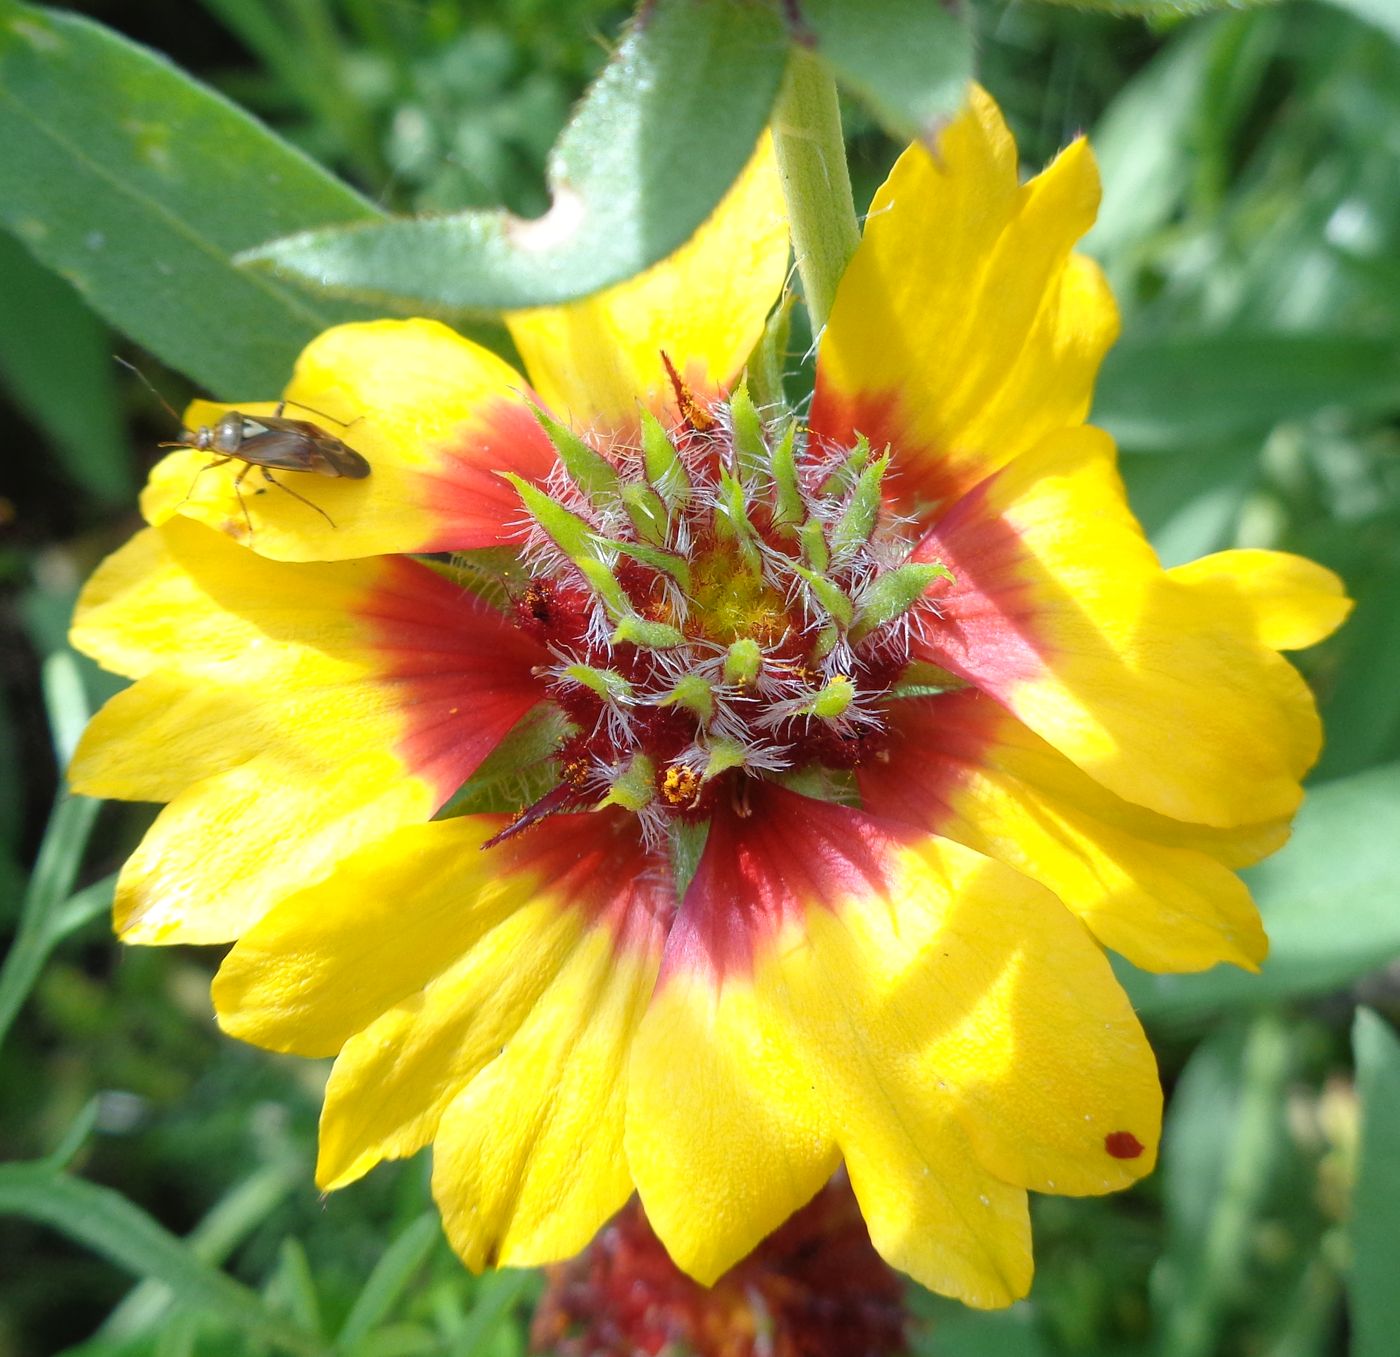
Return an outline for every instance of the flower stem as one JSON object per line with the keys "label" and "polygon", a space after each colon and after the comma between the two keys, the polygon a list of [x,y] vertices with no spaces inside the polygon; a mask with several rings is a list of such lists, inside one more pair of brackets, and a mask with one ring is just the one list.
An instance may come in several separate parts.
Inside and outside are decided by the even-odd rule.
{"label": "flower stem", "polygon": [[842,273],[860,241],[846,160],[836,88],[830,72],[818,58],[795,46],[773,117],[773,136],[799,271],[814,337],[826,323]]}

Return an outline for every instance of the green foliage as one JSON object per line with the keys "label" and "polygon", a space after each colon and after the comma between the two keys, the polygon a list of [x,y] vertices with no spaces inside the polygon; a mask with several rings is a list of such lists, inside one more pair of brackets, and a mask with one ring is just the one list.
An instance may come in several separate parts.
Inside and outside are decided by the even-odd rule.
{"label": "green foliage", "polygon": [[373,223],[342,230],[314,230],[246,252],[244,261],[341,297],[404,313],[478,312],[541,305],[592,292],[641,271],[679,246],[705,219],[751,155],[776,93],[786,54],[781,25],[772,10],[731,0],[660,0],[634,24],[615,57],[578,108],[550,158],[551,211],[533,224],[496,210]]}
{"label": "green foliage", "polygon": [[904,139],[933,138],[942,123],[958,111],[973,73],[972,35],[954,7],[926,3],[922,0],[806,0],[800,12],[815,41],[815,49],[832,67],[841,83],[867,105],[890,135]]}
{"label": "green foliage", "polygon": [[1223,966],[1201,975],[1146,976],[1122,966],[1136,1005],[1147,1018],[1163,1024],[1199,1023],[1228,1010],[1323,994],[1346,986],[1400,954],[1400,860],[1393,849],[1400,832],[1400,765],[1392,764],[1323,785],[1310,794],[1297,818],[1291,841],[1279,852],[1245,874],[1270,934],[1270,954],[1257,977]]}
{"label": "green foliage", "polygon": [[1400,1039],[1393,1028],[1371,1010],[1360,1009],[1355,1018],[1353,1037],[1361,1115],[1356,1182],[1349,1225],[1351,1306],[1355,1337],[1351,1357],[1381,1357],[1393,1350],[1396,1334],[1400,1332],[1400,1291],[1395,1284],[1395,1259],[1400,1256],[1400,1167]]}
{"label": "green foliage", "polygon": [[205,1310],[237,1328],[274,1345],[280,1351],[310,1355],[324,1350],[314,1339],[273,1315],[255,1293],[200,1261],[197,1255],[117,1192],[73,1179],[44,1165],[0,1164],[0,1214],[16,1214],[56,1227],[138,1277],[154,1278],[172,1289],[184,1304]]}
{"label": "green foliage", "polygon": [[153,54],[80,17],[9,3],[0,12],[0,166],[0,219],[42,262],[65,276],[97,311],[172,366],[219,394],[272,393],[282,385],[298,350],[321,328],[357,313],[235,269],[230,261],[242,249],[308,224],[372,218],[373,207],[229,103]]}
{"label": "green foliage", "polygon": [[46,434],[73,483],[106,506],[128,503],[137,488],[123,427],[116,374],[110,360],[111,341],[107,331],[66,282],[40,264],[12,237],[0,232],[0,378],[28,417]]}
{"label": "green foliage", "polygon": [[1071,6],[1077,9],[1102,11],[1113,15],[1165,22],[1222,10],[1238,10],[1278,3],[1280,0],[1044,0],[1044,2]]}

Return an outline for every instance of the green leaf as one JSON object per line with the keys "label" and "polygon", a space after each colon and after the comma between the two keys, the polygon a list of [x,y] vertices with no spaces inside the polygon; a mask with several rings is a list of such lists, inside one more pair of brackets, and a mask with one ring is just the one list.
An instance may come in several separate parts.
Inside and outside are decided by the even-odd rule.
{"label": "green leaf", "polygon": [[311,1333],[320,1335],[324,1328],[317,1285],[304,1246],[293,1235],[283,1238],[279,1247],[277,1266],[267,1290],[269,1300],[275,1308],[289,1312],[299,1326]]}
{"label": "green leaf", "polygon": [[[1196,145],[1195,129],[1202,118],[1212,54],[1219,40],[1215,24],[1191,25],[1119,89],[1089,138],[1103,179],[1103,199],[1095,222],[1083,243],[1086,250],[1112,267],[1120,253],[1139,243],[1170,220],[1191,187]],[[1131,297],[1135,278],[1130,272],[1124,279],[1124,292]]]}
{"label": "green leaf", "polygon": [[1037,1308],[1030,1302],[1022,1302],[1001,1311],[974,1311],[940,1298],[918,1295],[915,1304],[933,1309],[934,1317],[923,1342],[918,1341],[924,1324],[916,1324],[914,1353],[919,1357],[1051,1357],[1051,1349],[1041,1336],[1036,1324]]}
{"label": "green leaf", "polygon": [[551,788],[557,780],[554,757],[568,729],[567,720],[554,704],[541,703],[526,713],[488,756],[440,814],[439,818],[478,813],[514,813],[531,804]]}
{"label": "green leaf", "polygon": [[309,297],[269,278],[234,269],[231,256],[270,237],[315,224],[372,220],[377,212],[363,199],[216,93],[190,79],[162,58],[80,16],[8,3],[0,14],[0,217],[40,260],[72,283],[96,311],[169,364],[219,395],[268,394],[284,385],[299,349],[325,326],[366,313]]}
{"label": "green leaf", "polygon": [[1283,1106],[1291,1064],[1290,1034],[1278,1017],[1264,1014],[1244,1031],[1233,1028],[1215,1034],[1197,1048],[1177,1084],[1164,1125],[1162,1174],[1167,1214],[1167,1236],[1163,1259],[1153,1278],[1153,1303],[1162,1337],[1161,1351],[1177,1357],[1211,1357],[1216,1351],[1225,1313],[1241,1285],[1276,1163],[1287,1142]]}
{"label": "green leaf", "polygon": [[186,1305],[209,1311],[249,1335],[290,1353],[320,1354],[325,1349],[313,1338],[272,1313],[254,1292],[203,1262],[177,1238],[117,1192],[68,1177],[40,1164],[0,1164],[0,1214],[17,1215],[56,1229],[135,1275],[167,1283]]}
{"label": "green leaf", "polygon": [[973,42],[971,32],[954,8],[925,0],[802,0],[801,21],[815,41],[815,50],[831,67],[840,83],[865,102],[884,127],[899,140],[931,139],[963,105],[973,73]]}
{"label": "green leaf", "polygon": [[1143,1018],[1160,1023],[1193,1024],[1227,1008],[1257,1005],[1326,993],[1348,984],[1400,954],[1400,857],[1394,850],[1400,839],[1400,764],[1392,764],[1324,785],[1310,792],[1298,816],[1292,838],[1285,848],[1245,874],[1270,934],[1270,953],[1258,976],[1224,965],[1200,975],[1146,975],[1119,961],[1114,962]]}
{"label": "green leaf", "polygon": [[753,152],[776,95],[788,50],[779,16],[771,7],[739,0],[658,0],[643,8],[612,61],[580,104],[549,160],[552,209],[537,222],[524,222],[500,210],[474,211],[302,232],[246,252],[243,261],[329,294],[409,313],[486,312],[562,302],[590,293],[639,273],[683,244],[711,213]]}
{"label": "green leaf", "polygon": [[384,1252],[359,1294],[336,1339],[337,1350],[352,1352],[389,1313],[442,1236],[438,1213],[431,1211],[421,1216],[405,1229]]}
{"label": "green leaf", "polygon": [[1305,539],[1306,553],[1339,571],[1357,605],[1332,648],[1340,663],[1329,681],[1325,714],[1327,735],[1318,771],[1324,777],[1342,777],[1400,757],[1400,705],[1394,701],[1396,673],[1400,673],[1400,623],[1394,602],[1400,595],[1400,511],[1364,525],[1338,520]]}
{"label": "green leaf", "polygon": [[[93,799],[72,796],[62,790],[54,805],[24,897],[18,928],[0,967],[0,1044],[4,1040],[13,1021],[35,983],[48,956],[65,934],[68,926],[78,927],[90,916],[82,906],[75,908],[77,897],[65,907],[63,903],[81,865],[86,845],[102,803]],[[95,901],[104,902],[105,882],[92,889]]]}
{"label": "green leaf", "polygon": [[96,1128],[102,1105],[101,1094],[91,1097],[61,1135],[56,1145],[43,1160],[44,1165],[56,1171],[62,1171],[67,1168],[82,1150]]}
{"label": "green leaf", "polygon": [[1310,417],[1332,406],[1379,414],[1400,411],[1400,348],[1395,340],[1335,334],[1222,334],[1126,340],[1109,352],[1100,376],[1092,417],[1129,449],[1155,452],[1186,448],[1203,441],[1218,442],[1234,434],[1255,431],[1261,434],[1283,421]]}
{"label": "green leaf", "polygon": [[496,1333],[515,1305],[528,1296],[537,1285],[539,1275],[529,1270],[504,1269],[483,1277],[476,1292],[475,1301],[462,1326],[452,1337],[448,1351],[452,1357],[478,1357],[481,1353],[499,1351],[499,1346],[489,1347],[486,1341]]}
{"label": "green leaf", "polygon": [[29,419],[46,434],[69,477],[86,492],[104,503],[123,503],[135,497],[134,461],[125,439],[109,333],[69,285],[40,263],[9,234],[0,231],[0,379]]}
{"label": "green leaf", "polygon": [[1352,1030],[1361,1118],[1357,1168],[1349,1225],[1351,1265],[1349,1283],[1350,1312],[1353,1329],[1351,1357],[1391,1357],[1400,1331],[1400,1289],[1396,1285],[1396,1261],[1400,1256],[1400,1041],[1394,1029],[1371,1010],[1358,1010]]}
{"label": "green leaf", "polygon": [[[203,1263],[217,1265],[258,1228],[303,1179],[304,1165],[290,1155],[262,1166],[229,1189],[183,1240],[185,1248]],[[116,1338],[151,1331],[163,1323],[183,1298],[166,1283],[149,1277],[134,1288],[108,1316],[97,1336]]]}
{"label": "green leaf", "polygon": [[1172,20],[1224,10],[1235,11],[1251,8],[1260,8],[1279,3],[1279,0],[1044,0],[1048,3],[1071,6],[1083,10],[1095,10],[1124,17],[1133,17],[1159,21]]}
{"label": "green leaf", "polygon": [[1395,0],[1330,0],[1335,6],[1374,26],[1400,44],[1400,6],[1396,5]]}

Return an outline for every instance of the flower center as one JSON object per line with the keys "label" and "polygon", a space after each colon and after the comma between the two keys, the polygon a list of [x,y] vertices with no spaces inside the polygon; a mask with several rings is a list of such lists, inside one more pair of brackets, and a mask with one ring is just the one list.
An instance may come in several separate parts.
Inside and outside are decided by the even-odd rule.
{"label": "flower center", "polygon": [[889,463],[862,439],[853,447],[826,447],[804,436],[793,419],[779,425],[762,418],[742,386],[728,403],[706,410],[684,401],[687,417],[668,429],[646,414],[639,444],[592,445],[541,413],[540,420],[559,453],[559,466],[543,487],[512,478],[529,516],[523,553],[531,581],[515,600],[515,621],[550,650],[549,694],[568,719],[570,732],[558,752],[558,784],[506,833],[555,810],[617,805],[637,814],[645,839],[658,843],[673,823],[704,820],[721,794],[742,807],[746,777],[790,778],[852,769],[880,750],[886,709],[909,665],[910,637],[933,616],[927,586],[948,572],[936,562],[910,562],[912,537],[880,493]]}

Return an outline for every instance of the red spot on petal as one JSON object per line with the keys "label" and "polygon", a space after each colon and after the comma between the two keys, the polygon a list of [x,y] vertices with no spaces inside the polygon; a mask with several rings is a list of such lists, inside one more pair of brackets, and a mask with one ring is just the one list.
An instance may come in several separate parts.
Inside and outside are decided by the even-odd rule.
{"label": "red spot on petal", "polygon": [[1118,1159],[1135,1159],[1143,1153],[1144,1146],[1130,1131],[1120,1130],[1106,1134],[1104,1141],[1106,1151],[1111,1156]]}

